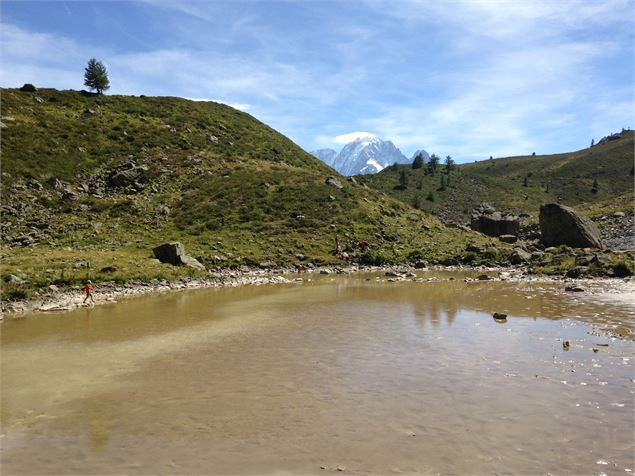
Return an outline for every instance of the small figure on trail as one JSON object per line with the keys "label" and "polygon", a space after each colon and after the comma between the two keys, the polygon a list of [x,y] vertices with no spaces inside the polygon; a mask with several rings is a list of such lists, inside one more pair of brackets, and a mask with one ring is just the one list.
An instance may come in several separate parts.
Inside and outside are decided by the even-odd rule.
{"label": "small figure on trail", "polygon": [[305,267],[304,264],[300,263],[298,263],[294,265],[296,272],[301,273],[305,271]]}
{"label": "small figure on trail", "polygon": [[358,245],[362,252],[365,252],[368,247],[370,246],[368,242],[369,241],[364,240],[358,242]]}
{"label": "small figure on trail", "polygon": [[339,239],[339,237],[336,233],[335,242],[335,254],[338,255],[340,254],[341,250]]}
{"label": "small figure on trail", "polygon": [[86,295],[84,299],[83,304],[87,303],[85,302],[90,299],[91,304],[94,306],[95,302],[93,298],[92,292],[94,289],[91,280],[87,280],[83,287],[83,289]]}

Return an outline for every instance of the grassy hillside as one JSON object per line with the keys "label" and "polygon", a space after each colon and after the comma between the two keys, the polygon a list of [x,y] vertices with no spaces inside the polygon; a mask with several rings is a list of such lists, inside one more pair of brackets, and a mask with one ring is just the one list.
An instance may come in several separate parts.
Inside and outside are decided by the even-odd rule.
{"label": "grassy hillside", "polygon": [[[634,132],[626,131],[613,138],[590,148],[570,153],[539,156],[526,156],[492,159],[459,166],[449,174],[444,173],[445,167],[441,164],[436,174],[426,174],[426,168],[414,170],[409,166],[390,167],[376,175],[358,177],[358,180],[409,204],[418,205],[421,209],[434,212],[445,219],[458,222],[468,221],[471,209],[483,202],[488,202],[498,209],[519,213],[537,214],[541,203],[557,202],[576,207],[583,205],[612,202],[616,197],[623,197],[614,202],[620,207],[632,208],[633,196]],[[399,187],[399,177],[401,170],[406,170],[409,185],[404,189]],[[440,191],[441,178],[450,184]],[[426,199],[431,193],[434,197],[433,201]]]}
{"label": "grassy hillside", "polygon": [[[33,94],[5,88],[1,91],[2,111],[2,273],[4,297],[19,297],[51,284],[62,286],[74,285],[89,276],[94,280],[174,279],[184,275],[202,276],[205,272],[157,263],[150,249],[168,240],[181,240],[190,254],[211,268],[229,268],[269,261],[281,266],[299,262],[319,264],[340,263],[333,252],[336,235],[343,246],[352,241],[367,240],[371,249],[363,253],[358,249],[350,252],[355,260],[370,263],[423,259],[431,261],[465,257],[467,244],[490,245],[488,254],[475,258],[495,262],[505,254],[501,244],[479,235],[445,227],[441,222],[390,197],[342,177],[271,128],[247,114],[221,104],[156,97],[97,96],[71,91],[42,89]],[[139,180],[121,185],[113,177],[120,171],[141,170]],[[341,189],[325,183],[332,174],[341,182]],[[10,274],[26,281],[20,284]]]}

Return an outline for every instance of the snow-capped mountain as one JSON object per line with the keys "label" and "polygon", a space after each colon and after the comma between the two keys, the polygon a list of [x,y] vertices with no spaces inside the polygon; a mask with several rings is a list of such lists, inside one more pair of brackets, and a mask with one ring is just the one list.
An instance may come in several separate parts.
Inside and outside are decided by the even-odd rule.
{"label": "snow-capped mountain", "polygon": [[337,154],[337,151],[327,148],[325,149],[319,149],[310,153],[331,167]]}
{"label": "snow-capped mountain", "polygon": [[424,163],[425,163],[429,162],[430,156],[426,150],[420,149],[421,150],[417,150],[412,156],[411,161],[415,161],[413,160],[420,154],[422,155]]}
{"label": "snow-capped mountain", "polygon": [[312,152],[312,154],[332,167],[343,175],[370,174],[377,173],[386,167],[395,163],[403,164],[412,162],[412,160],[405,157],[397,147],[390,141],[384,141],[375,137],[362,137],[345,145],[341,151],[333,158],[329,161],[322,158],[324,149],[318,151]]}

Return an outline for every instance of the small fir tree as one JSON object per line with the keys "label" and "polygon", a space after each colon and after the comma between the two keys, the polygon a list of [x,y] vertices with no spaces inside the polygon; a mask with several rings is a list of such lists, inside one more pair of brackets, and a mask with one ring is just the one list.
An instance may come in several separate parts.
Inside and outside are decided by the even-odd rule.
{"label": "small fir tree", "polygon": [[424,161],[422,154],[420,152],[415,158],[412,164],[412,169],[418,169],[423,167]]}
{"label": "small fir tree", "polygon": [[595,194],[598,190],[598,182],[596,177],[593,182],[591,192]]}
{"label": "small fir tree", "polygon": [[595,143],[594,144],[594,140],[593,138],[590,145],[591,149],[593,147]]}
{"label": "small fir tree", "polygon": [[448,174],[453,170],[455,166],[455,162],[454,161],[450,155],[447,155],[445,161],[445,165],[446,173],[448,173]]}
{"label": "small fir tree", "polygon": [[437,154],[432,154],[432,156],[430,156],[430,160],[429,162],[430,166],[430,170],[433,176],[435,174],[439,163],[439,157],[435,155]]}
{"label": "small fir tree", "polygon": [[400,189],[404,190],[407,188],[408,182],[408,178],[405,169],[401,169],[399,179],[399,185]]}
{"label": "small fir tree", "polygon": [[441,175],[441,177],[439,191],[443,191],[446,189],[446,185],[445,176],[443,175]]}
{"label": "small fir tree", "polygon": [[430,191],[427,196],[426,199],[428,201],[433,202],[435,201],[435,197],[432,191]]}
{"label": "small fir tree", "polygon": [[523,185],[524,187],[528,187],[528,178],[529,177],[525,176],[523,181]]}
{"label": "small fir tree", "polygon": [[103,94],[103,91],[109,89],[110,85],[106,68],[103,63],[95,58],[91,58],[88,62],[87,66],[85,69],[84,80],[84,84],[90,88],[97,91],[98,94]]}

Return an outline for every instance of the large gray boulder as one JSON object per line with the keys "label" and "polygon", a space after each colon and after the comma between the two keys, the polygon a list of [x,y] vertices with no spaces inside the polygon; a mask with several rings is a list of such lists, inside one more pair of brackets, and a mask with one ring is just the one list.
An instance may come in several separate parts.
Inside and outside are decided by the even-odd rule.
{"label": "large gray boulder", "polygon": [[196,259],[187,255],[181,242],[172,242],[163,244],[154,248],[153,253],[158,260],[164,263],[168,263],[174,265],[182,265],[201,270],[205,270],[205,267]]}
{"label": "large gray boulder", "polygon": [[518,236],[520,226],[519,217],[511,215],[503,215],[499,212],[494,210],[490,205],[484,204],[473,210],[471,217],[471,229],[493,237],[504,235],[509,235]]}
{"label": "large gray boulder", "polygon": [[572,208],[557,204],[552,203],[541,205],[539,219],[541,234],[541,242],[546,246],[556,246],[564,244],[572,247],[581,248],[603,248],[603,244],[601,240],[599,231],[597,227],[589,218],[585,217]]}

